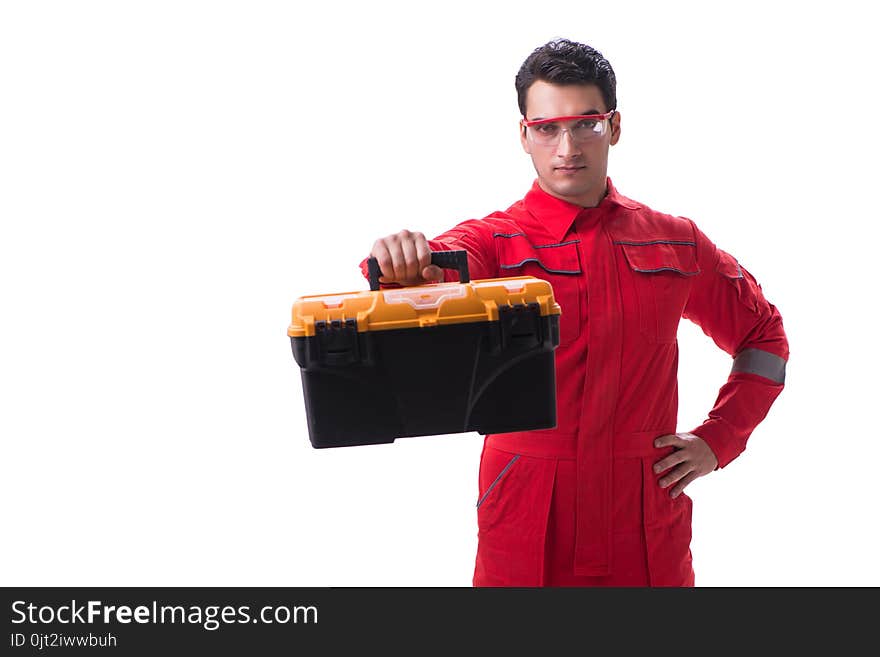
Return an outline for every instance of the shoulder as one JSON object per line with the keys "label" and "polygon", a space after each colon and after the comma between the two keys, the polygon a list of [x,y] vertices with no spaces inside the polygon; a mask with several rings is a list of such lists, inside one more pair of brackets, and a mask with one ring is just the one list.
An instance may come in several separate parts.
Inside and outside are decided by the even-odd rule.
{"label": "shoulder", "polygon": [[624,241],[673,241],[694,242],[698,233],[695,223],[689,218],[660,211],[650,207],[645,204],[621,196],[620,212],[616,213],[608,227],[615,240]]}
{"label": "shoulder", "polygon": [[493,212],[485,217],[468,219],[459,223],[450,230],[478,234],[483,238],[506,237],[518,233],[522,233],[524,229],[520,221],[522,211],[517,211],[516,204],[507,210]]}

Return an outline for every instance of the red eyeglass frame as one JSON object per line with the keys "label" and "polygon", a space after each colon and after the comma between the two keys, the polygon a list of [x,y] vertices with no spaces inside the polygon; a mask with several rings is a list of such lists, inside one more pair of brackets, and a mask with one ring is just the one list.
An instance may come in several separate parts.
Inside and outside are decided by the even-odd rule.
{"label": "red eyeglass frame", "polygon": [[562,116],[535,120],[531,121],[526,120],[525,118],[521,119],[520,124],[525,127],[530,127],[547,123],[567,121],[589,119],[604,120],[613,116],[617,110],[612,110],[603,114],[577,115]]}

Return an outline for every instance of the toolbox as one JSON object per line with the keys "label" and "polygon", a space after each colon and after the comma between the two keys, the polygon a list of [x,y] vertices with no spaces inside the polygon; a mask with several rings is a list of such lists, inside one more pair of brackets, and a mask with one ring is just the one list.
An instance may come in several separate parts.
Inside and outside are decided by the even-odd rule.
{"label": "toolbox", "polygon": [[375,258],[368,259],[370,290],[299,297],[294,303],[288,333],[296,363],[300,368],[310,442],[316,448],[391,443],[397,438],[476,431],[483,434],[553,428],[556,424],[555,350],[559,343],[559,309],[549,281],[527,276],[469,281],[466,251],[433,252],[432,264],[458,270],[460,281],[408,287],[379,289],[380,272]]}

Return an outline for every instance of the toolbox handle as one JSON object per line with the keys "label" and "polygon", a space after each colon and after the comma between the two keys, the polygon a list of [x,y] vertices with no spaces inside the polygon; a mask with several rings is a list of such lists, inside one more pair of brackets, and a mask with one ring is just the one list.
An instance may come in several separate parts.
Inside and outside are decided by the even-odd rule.
{"label": "toolbox handle", "polygon": [[[465,250],[451,250],[449,251],[436,251],[431,253],[431,264],[442,268],[457,269],[461,283],[469,283],[470,281],[467,253]],[[367,262],[370,287],[372,291],[380,290],[379,277],[383,276],[375,257],[370,257]]]}

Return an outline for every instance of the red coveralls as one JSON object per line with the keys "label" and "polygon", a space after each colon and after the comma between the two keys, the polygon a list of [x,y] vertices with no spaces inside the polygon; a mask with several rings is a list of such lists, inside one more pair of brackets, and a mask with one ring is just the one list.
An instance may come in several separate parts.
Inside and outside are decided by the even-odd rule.
{"label": "red coveralls", "polygon": [[[547,194],[535,183],[522,201],[482,219],[466,221],[428,243],[432,250],[466,249],[472,279],[530,275],[550,281],[560,308],[560,346],[556,349],[558,425],[552,430],[486,435],[479,469],[478,542],[473,586],[693,586],[694,580],[690,550],[692,501],[685,493],[672,500],[651,467],[674,448],[654,448],[655,437],[677,432],[677,326],[682,315],[694,322],[734,359],[732,371],[705,423],[691,431],[707,442],[723,468],[745,449],[747,439],[782,390],[788,346],[779,311],[765,299],[758,283],[732,256],[717,248],[689,219],[662,214],[619,194],[608,178],[606,196],[595,209],[574,205]],[[446,269],[447,280],[457,280],[457,273]]]}

